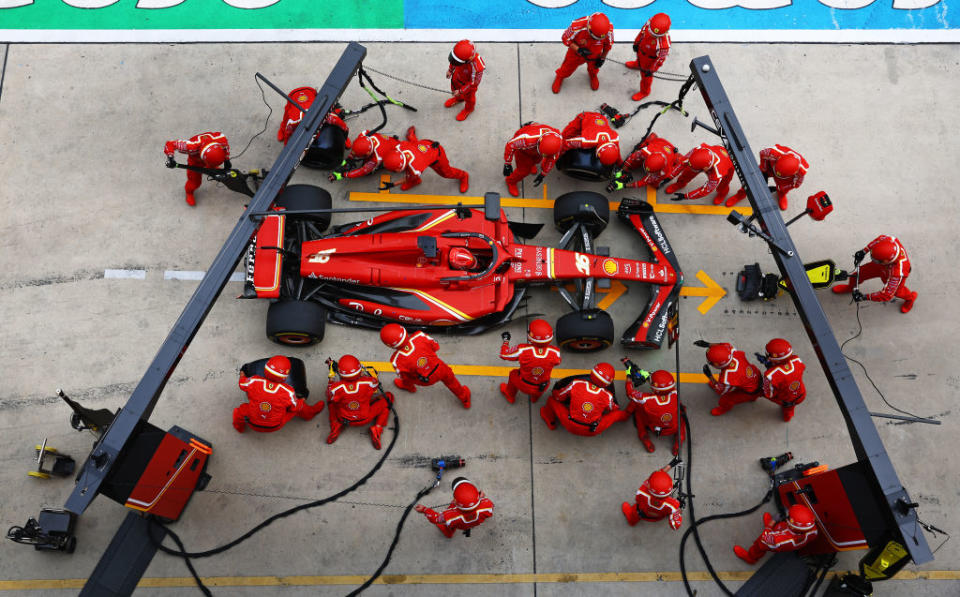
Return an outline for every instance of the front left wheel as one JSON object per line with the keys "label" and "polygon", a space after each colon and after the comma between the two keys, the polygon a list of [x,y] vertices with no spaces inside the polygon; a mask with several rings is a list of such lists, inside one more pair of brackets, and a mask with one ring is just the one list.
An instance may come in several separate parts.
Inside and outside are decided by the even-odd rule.
{"label": "front left wheel", "polygon": [[614,327],[612,318],[605,310],[593,309],[565,314],[558,319],[555,330],[558,343],[561,348],[574,352],[588,353],[602,350],[612,345],[614,338]]}

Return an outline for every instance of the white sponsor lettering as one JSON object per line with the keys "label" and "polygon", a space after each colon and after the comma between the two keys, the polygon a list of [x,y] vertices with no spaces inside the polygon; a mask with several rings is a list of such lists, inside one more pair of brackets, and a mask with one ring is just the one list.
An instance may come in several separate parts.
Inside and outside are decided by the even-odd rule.
{"label": "white sponsor lettering", "polygon": [[577,2],[579,0],[528,0],[530,3],[543,8],[562,8],[568,6]]}
{"label": "white sponsor lettering", "polygon": [[688,0],[689,3],[699,8],[712,10],[717,9],[726,9],[735,7],[739,7],[754,10],[761,10],[786,7],[792,4],[791,0]]}
{"label": "white sponsor lettering", "polygon": [[8,8],[12,8],[29,5],[33,3],[33,0],[0,0],[0,9]]}
{"label": "white sponsor lettering", "polygon": [[116,3],[119,0],[63,0],[64,3],[77,8],[90,9],[102,8]]}
{"label": "white sponsor lettering", "polygon": [[818,0],[822,4],[832,8],[847,9],[857,9],[865,7],[873,3],[876,0]]}
{"label": "white sponsor lettering", "polygon": [[651,4],[656,0],[602,0],[603,3],[615,8],[628,9],[641,8]]}
{"label": "white sponsor lettering", "polygon": [[172,7],[180,4],[186,0],[138,0],[136,7],[142,9],[159,9]]}
{"label": "white sponsor lettering", "polygon": [[651,218],[650,221],[657,239],[657,243],[664,254],[669,254],[671,251],[666,241],[665,237],[663,233],[659,227],[658,222],[655,218]]}
{"label": "white sponsor lettering", "polygon": [[576,269],[580,272],[586,276],[589,276],[590,270],[589,256],[585,254],[579,253],[575,253],[575,261]]}
{"label": "white sponsor lettering", "polygon": [[352,308],[360,312],[364,312],[364,308],[362,304],[354,301],[348,301],[347,305]]}
{"label": "white sponsor lettering", "polygon": [[280,0],[224,0],[225,3],[236,8],[249,9],[256,9],[268,7],[278,2]]}
{"label": "white sponsor lettering", "polygon": [[336,252],[336,248],[332,248],[330,249],[326,249],[314,254],[309,257],[308,262],[313,263],[318,263],[320,264],[327,263],[330,259],[331,254]]}

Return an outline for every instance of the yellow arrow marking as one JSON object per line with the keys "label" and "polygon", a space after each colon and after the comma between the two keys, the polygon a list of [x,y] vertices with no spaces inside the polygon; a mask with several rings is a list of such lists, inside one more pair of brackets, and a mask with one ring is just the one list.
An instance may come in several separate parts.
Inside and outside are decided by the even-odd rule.
{"label": "yellow arrow marking", "polygon": [[699,270],[696,275],[697,279],[701,281],[705,286],[703,287],[692,287],[684,285],[681,289],[680,296],[690,296],[707,297],[698,307],[700,313],[705,314],[722,298],[726,295],[726,291],[710,278],[703,270]]}
{"label": "yellow arrow marking", "polygon": [[[597,293],[606,296],[596,306],[600,309],[607,309],[611,306],[627,291],[627,286],[618,280],[611,280],[611,285],[609,289],[601,288],[594,288]],[[575,290],[575,285],[569,284],[565,288],[571,292]],[[550,289],[556,291],[555,286]]]}
{"label": "yellow arrow marking", "polygon": [[[505,366],[462,365],[448,364],[456,375],[475,376],[506,377],[514,367]],[[554,368],[551,373],[551,378],[559,379],[573,375],[588,374],[590,369],[562,369]],[[692,383],[705,384],[708,380],[701,372],[691,373],[685,373],[681,372],[679,382],[684,383]],[[391,362],[362,362],[366,366],[372,367],[379,372],[392,372],[393,368]],[[626,379],[625,372],[621,370],[616,372],[615,379],[622,381]]]}

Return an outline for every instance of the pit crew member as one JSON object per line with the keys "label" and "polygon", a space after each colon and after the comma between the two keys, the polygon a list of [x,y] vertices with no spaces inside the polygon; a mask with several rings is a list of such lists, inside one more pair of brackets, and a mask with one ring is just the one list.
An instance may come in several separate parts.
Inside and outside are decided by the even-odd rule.
{"label": "pit crew member", "polygon": [[640,521],[655,522],[667,518],[670,526],[674,530],[678,530],[682,523],[682,511],[679,501],[671,496],[674,489],[674,481],[667,472],[669,465],[663,469],[653,472],[647,480],[637,490],[634,503],[623,502],[621,506],[622,512],[630,526],[634,526]]}
{"label": "pit crew member", "polygon": [[613,45],[613,27],[605,13],[599,12],[574,20],[562,35],[562,42],[567,48],[566,54],[562,64],[556,71],[555,79],[552,85],[554,95],[560,92],[563,80],[571,75],[581,65],[586,63],[591,87],[595,92],[599,87],[598,72]]}
{"label": "pit crew member", "polygon": [[[734,165],[723,146],[702,144],[688,153],[679,161],[670,174],[671,178],[678,178],[672,184],[666,187],[665,192],[669,194],[676,194],[670,199],[675,201],[705,197],[716,190],[716,195],[713,200],[714,204],[718,205],[722,203],[728,192],[730,183],[734,174]],[[707,177],[707,182],[692,191],[685,193],[677,193],[700,173],[704,173]]]}
{"label": "pit crew member", "polygon": [[[790,190],[799,188],[803,181],[809,165],[802,155],[788,147],[777,144],[773,147],[761,150],[759,157],[759,167],[766,180],[773,176],[777,191],[779,206],[781,210],[786,210],[788,206],[787,194]],[[726,200],[725,206],[730,207],[746,197],[746,190],[741,188],[735,195]]]}
{"label": "pit crew member", "polygon": [[768,342],[765,348],[766,356],[757,354],[758,358],[767,368],[763,375],[762,382],[764,396],[781,407],[784,422],[791,421],[796,406],[805,400],[805,386],[802,379],[805,368],[804,364],[798,356],[793,353],[792,347],[786,339],[776,338]]}
{"label": "pit crew member", "polygon": [[509,403],[514,404],[518,391],[528,395],[531,402],[536,402],[548,386],[553,368],[560,364],[562,359],[559,349],[551,345],[554,338],[553,330],[549,323],[542,319],[534,319],[528,325],[527,338],[529,343],[519,344],[515,347],[510,346],[510,333],[505,331],[502,335],[503,341],[500,352],[500,358],[509,361],[519,361],[519,367],[511,370],[507,382],[500,384],[499,389]]}
{"label": "pit crew member", "polygon": [[796,551],[814,540],[818,533],[815,516],[809,508],[802,504],[794,504],[788,510],[786,520],[775,522],[772,516],[765,512],[763,516],[764,529],[748,550],[736,544],[733,549],[736,556],[749,564],[755,564],[767,551],[780,552]]}
{"label": "pit crew member", "polygon": [[648,452],[655,452],[655,447],[648,434],[652,432],[659,436],[674,436],[672,452],[676,456],[679,452],[680,442],[686,441],[685,430],[679,421],[680,408],[674,375],[665,370],[657,370],[652,373],[649,380],[652,393],[641,392],[634,384],[631,377],[627,375],[626,386],[627,394],[631,401],[625,412],[633,415],[639,438]]}
{"label": "pit crew member", "polygon": [[389,360],[399,376],[393,380],[396,387],[411,393],[416,392],[417,386],[430,386],[441,381],[461,402],[464,408],[469,409],[471,405],[471,390],[459,382],[450,368],[437,354],[439,343],[421,330],[410,335],[404,327],[396,323],[388,323],[380,330],[380,338],[386,346],[396,349]]}
{"label": "pit crew member", "polygon": [[433,524],[448,538],[452,538],[458,530],[469,536],[471,529],[481,524],[493,515],[494,505],[492,501],[470,481],[463,477],[458,477],[453,482],[453,499],[448,508],[439,513],[420,504],[415,505],[415,511],[423,514],[429,522]]}
{"label": "pit crew member", "polygon": [[[900,309],[902,313],[907,313],[911,310],[918,295],[917,292],[911,291],[906,287],[906,281],[911,271],[910,261],[901,242],[893,236],[880,235],[853,256],[858,269],[850,276],[849,283],[833,286],[831,290],[836,293],[854,292],[854,301],[868,300],[878,302],[888,302],[896,298],[905,300]],[[860,282],[879,277],[884,285],[883,289],[865,295],[854,289]],[[872,261],[864,265],[859,265],[869,251]]]}
{"label": "pit crew member", "polygon": [[469,40],[460,40],[454,47],[449,56],[449,65],[446,76],[450,81],[453,96],[445,101],[444,106],[449,108],[463,101],[464,107],[456,117],[457,121],[464,121],[475,108],[477,90],[482,78],[485,64],[482,58],[478,55],[474,46]]}
{"label": "pit crew member", "polygon": [[326,440],[327,444],[334,443],[345,426],[363,426],[373,423],[369,429],[371,441],[375,449],[380,450],[382,432],[388,421],[389,406],[393,401],[392,393],[386,392],[379,396],[377,381],[365,372],[360,362],[355,356],[347,354],[341,357],[337,363],[336,372],[340,381],[335,381],[331,378],[326,391],[329,418],[331,430]]}
{"label": "pit crew member", "polygon": [[669,16],[664,13],[657,13],[647,21],[634,40],[633,49],[637,55],[637,60],[625,62],[627,68],[641,70],[640,90],[631,97],[635,101],[639,101],[650,94],[654,74],[662,65],[666,59],[670,49],[670,38],[668,34],[671,23]]}
{"label": "pit crew member", "polygon": [[709,379],[708,385],[719,396],[719,404],[709,412],[715,416],[719,416],[729,411],[737,404],[756,401],[761,394],[761,374],[759,368],[748,361],[745,353],[728,343],[714,343],[709,345],[706,354],[708,364],[719,370],[718,378],[714,379],[708,367],[704,365],[704,373]]}
{"label": "pit crew member", "polygon": [[308,421],[325,408],[322,400],[313,406],[309,406],[304,399],[297,398],[294,388],[285,382],[290,372],[291,366],[290,360],[282,355],[275,355],[268,360],[264,369],[264,376],[255,375],[248,377],[241,374],[238,386],[247,394],[248,402],[235,408],[233,412],[233,426],[241,434],[247,426],[258,432],[273,432],[279,430],[295,416]]}
{"label": "pit crew member", "polygon": [[551,430],[556,429],[558,420],[567,431],[576,435],[587,436],[599,435],[614,423],[626,420],[630,417],[627,412],[619,408],[610,389],[615,373],[613,366],[608,363],[599,363],[591,371],[588,378],[579,377],[559,387],[555,387],[546,403],[540,410],[540,416]]}
{"label": "pit crew member", "polygon": [[620,162],[619,136],[611,127],[605,115],[600,112],[591,112],[587,111],[579,114],[563,129],[562,134],[564,140],[563,152],[576,148],[585,149],[593,149],[599,161],[605,166],[611,166]]}
{"label": "pit crew member", "polygon": [[[171,140],[166,142],[164,152],[167,158],[167,167],[176,168],[174,157],[175,151],[188,155],[188,166],[216,169],[222,165],[227,169],[231,169],[229,144],[224,134],[218,131],[200,133],[188,139]],[[192,207],[196,205],[194,193],[202,184],[202,173],[197,171],[188,169],[185,187],[185,202]]]}
{"label": "pit crew member", "polygon": [[[563,148],[563,137],[556,128],[532,122],[521,127],[505,145],[503,174],[506,178],[506,184],[511,196],[519,197],[518,183],[525,177],[536,172],[538,164],[541,172],[534,178],[533,185],[538,186],[552,169]],[[514,159],[516,163],[516,169],[511,163]]]}
{"label": "pit crew member", "polygon": [[[621,167],[614,175],[614,179],[606,189],[610,192],[627,188],[642,188],[646,186],[658,187],[670,179],[670,174],[675,168],[682,157],[675,146],[652,132],[643,143],[636,148],[624,161]],[[640,170],[643,175],[634,181],[631,171]]]}

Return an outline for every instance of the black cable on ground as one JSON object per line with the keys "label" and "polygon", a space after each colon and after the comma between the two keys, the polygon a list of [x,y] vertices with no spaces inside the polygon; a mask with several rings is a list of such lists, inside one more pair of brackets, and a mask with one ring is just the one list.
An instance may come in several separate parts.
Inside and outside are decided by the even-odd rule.
{"label": "black cable on ground", "polygon": [[200,589],[209,596],[209,592],[204,586],[191,564],[190,559],[209,557],[226,551],[245,541],[277,520],[290,516],[300,511],[320,506],[334,501],[356,490],[368,481],[382,466],[392,451],[399,435],[399,417],[391,403],[389,407],[393,414],[394,428],[393,437],[381,457],[371,469],[357,481],[345,489],[331,496],[299,505],[276,514],[263,521],[241,536],[225,544],[208,550],[197,552],[187,552],[176,534],[164,524],[154,518],[149,519],[152,525],[161,526],[171,537],[177,545],[179,549],[171,549],[161,544],[162,538],[156,538],[151,531],[150,537],[160,551],[167,554],[183,557]]}
{"label": "black cable on ground", "polygon": [[269,125],[269,121],[272,115],[272,108],[266,100],[264,90],[258,78],[255,76],[255,81],[261,92],[262,101],[268,109],[268,114],[265,120],[263,129],[254,135],[253,135],[244,148],[240,153],[232,157],[236,159],[240,158],[249,148],[254,140],[265,132]]}
{"label": "black cable on ground", "polygon": [[453,95],[451,91],[431,87],[394,76],[366,65],[363,67],[370,71],[394,80],[424,89],[438,92],[448,96]]}

